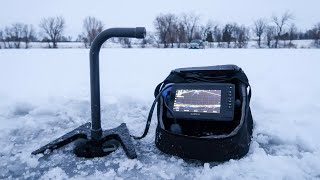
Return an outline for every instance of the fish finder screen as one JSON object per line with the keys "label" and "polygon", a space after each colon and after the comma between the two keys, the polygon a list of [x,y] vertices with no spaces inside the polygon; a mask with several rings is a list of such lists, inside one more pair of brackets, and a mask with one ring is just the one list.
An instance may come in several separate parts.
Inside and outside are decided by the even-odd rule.
{"label": "fish finder screen", "polygon": [[214,113],[220,113],[221,101],[221,90],[202,90],[198,89],[194,90],[190,89],[177,89],[176,92],[174,102],[173,110],[177,112],[183,112]]}

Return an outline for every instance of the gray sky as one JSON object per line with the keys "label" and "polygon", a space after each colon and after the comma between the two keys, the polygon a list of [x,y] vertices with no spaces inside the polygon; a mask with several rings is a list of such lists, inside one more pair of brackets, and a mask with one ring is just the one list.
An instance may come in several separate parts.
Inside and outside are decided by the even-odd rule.
{"label": "gray sky", "polygon": [[34,24],[37,30],[40,20],[44,17],[61,15],[65,17],[67,27],[65,33],[67,35],[71,35],[74,39],[82,30],[82,22],[85,17],[89,15],[97,17],[104,22],[106,28],[115,26],[119,27],[123,26],[128,27],[145,26],[148,30],[153,30],[153,19],[160,13],[173,13],[192,12],[200,15],[203,22],[205,22],[209,19],[219,23],[235,22],[242,24],[251,25],[254,20],[261,17],[270,18],[273,14],[278,15],[288,10],[295,15],[295,22],[298,27],[303,30],[312,27],[315,23],[320,22],[320,0],[227,0],[149,0],[115,0],[111,1],[103,0],[4,0],[0,4],[1,8],[0,15],[0,28],[15,22],[21,22],[29,24]]}

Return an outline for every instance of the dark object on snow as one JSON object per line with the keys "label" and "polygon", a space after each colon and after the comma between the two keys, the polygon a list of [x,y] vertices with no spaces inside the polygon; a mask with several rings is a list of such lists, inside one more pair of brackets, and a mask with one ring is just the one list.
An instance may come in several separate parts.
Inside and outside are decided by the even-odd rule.
{"label": "dark object on snow", "polygon": [[202,40],[198,39],[195,39],[191,41],[189,45],[189,49],[204,49],[205,47],[205,46]]}
{"label": "dark object on snow", "polygon": [[[162,152],[184,158],[205,161],[223,161],[240,158],[247,154],[251,142],[253,126],[253,121],[249,104],[251,96],[251,89],[247,77],[240,67],[234,65],[223,65],[219,66],[183,68],[173,70],[167,78],[155,88],[155,95],[156,98],[151,109],[145,131],[141,139],[147,134],[149,127],[152,113],[156,103],[158,101],[157,110],[158,122],[155,141],[156,145]],[[223,113],[224,109],[233,110],[232,119],[227,116],[219,115],[219,113]],[[233,91],[225,90],[216,84],[221,84],[221,87],[225,86],[234,89]],[[212,83],[212,87],[207,85]]]}
{"label": "dark object on snow", "polygon": [[71,142],[78,140],[74,152],[77,156],[82,157],[90,158],[106,156],[117,149],[120,144],[121,144],[126,154],[130,158],[136,158],[137,156],[128,130],[126,124],[122,123],[119,127],[113,129],[103,130],[101,128],[100,90],[99,73],[99,55],[100,49],[103,43],[110,38],[115,37],[140,38],[144,38],[146,33],[146,29],[142,27],[138,27],[136,28],[114,28],[108,29],[100,33],[94,40],[90,49],[90,72],[91,94],[91,107],[92,123],[87,123],[81,126],[61,137],[35,151],[32,154],[46,153],[55,149],[57,149]]}
{"label": "dark object on snow", "polygon": [[[183,158],[200,160],[205,161],[225,161],[231,159],[235,159],[243,157],[248,152],[251,140],[253,125],[252,117],[249,105],[251,94],[251,89],[246,76],[242,69],[234,65],[226,65],[222,66],[201,67],[193,68],[185,68],[173,70],[163,83],[158,86],[155,91],[155,97],[161,90],[160,86],[163,87],[170,83],[176,83],[174,84],[185,83],[195,84],[208,83],[233,84],[235,88],[234,97],[230,95],[233,99],[231,104],[234,108],[234,116],[232,121],[224,121],[214,117],[210,120],[203,120],[199,119],[187,120],[187,117],[176,120],[180,125],[183,133],[179,134],[169,131],[173,120],[167,114],[168,109],[165,105],[166,98],[160,98],[157,108],[158,124],[156,131],[156,136],[155,143],[158,148],[165,153],[179,156]],[[231,105],[224,103],[222,99],[220,102],[221,107]],[[230,97],[221,93],[221,99]]]}

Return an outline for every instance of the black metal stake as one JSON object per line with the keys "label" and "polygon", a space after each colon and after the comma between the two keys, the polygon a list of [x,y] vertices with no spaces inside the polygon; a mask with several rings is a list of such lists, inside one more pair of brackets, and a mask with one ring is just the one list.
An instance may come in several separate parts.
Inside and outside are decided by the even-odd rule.
{"label": "black metal stake", "polygon": [[124,150],[129,158],[136,158],[136,154],[134,148],[130,135],[125,123],[122,123],[119,127],[103,131],[101,127],[101,119],[100,96],[99,64],[99,54],[102,44],[108,39],[113,37],[144,38],[147,30],[143,27],[139,27],[135,28],[111,28],[103,31],[95,38],[90,49],[90,74],[91,96],[91,113],[92,123],[87,123],[81,126],[61,137],[33,152],[32,153],[33,155],[41,153],[45,153],[61,147],[80,138],[82,139],[82,142],[78,144],[74,150],[75,154],[80,157],[85,157],[89,158],[105,156],[116,149],[111,150],[105,147],[110,146],[118,146],[118,145],[109,140],[116,140],[120,142]]}

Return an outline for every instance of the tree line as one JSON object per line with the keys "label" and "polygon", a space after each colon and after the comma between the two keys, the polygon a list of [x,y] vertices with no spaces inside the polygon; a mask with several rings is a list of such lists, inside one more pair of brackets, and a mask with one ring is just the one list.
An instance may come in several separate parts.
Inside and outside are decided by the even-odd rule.
{"label": "tree line", "polygon": [[[72,42],[72,36],[64,37],[64,32],[66,27],[66,23],[65,19],[61,16],[57,16],[55,17],[50,17],[42,19],[38,26],[40,30],[37,34],[33,25],[29,25],[21,23],[15,23],[0,30],[0,42],[2,45],[2,47],[0,43],[0,48],[22,48],[21,44],[24,42],[24,48],[29,48],[29,42],[44,42],[48,43],[48,48],[58,48],[58,42]],[[75,41],[78,42],[83,42],[85,47],[88,48],[90,47],[94,39],[104,28],[104,23],[100,20],[91,16],[87,16],[83,21],[83,30],[81,34],[79,34]],[[111,40],[115,43],[120,43],[124,47],[131,47],[131,40],[128,38],[115,38]],[[146,40],[142,40],[142,44],[146,44]],[[140,46],[144,48],[144,45]]]}
{"label": "tree line", "polygon": [[235,22],[233,23],[227,23],[223,25],[214,21],[210,20],[205,24],[201,24],[200,16],[192,13],[187,14],[185,13],[178,15],[170,13],[158,15],[154,21],[154,26],[156,30],[156,33],[154,38],[158,45],[163,45],[164,48],[172,47],[187,47],[191,40],[196,39],[202,40],[208,42],[208,45],[211,49],[216,43],[216,47],[227,48],[243,48],[247,47],[248,41],[253,40],[257,42],[257,48],[278,48],[282,47],[287,48],[296,47],[292,40],[298,40],[313,39],[314,41],[313,45],[320,48],[320,22],[315,24],[313,28],[306,31],[299,31],[294,22],[294,15],[288,12],[286,12],[280,16],[273,16],[269,19],[261,18],[254,21],[252,26],[241,25]]}
{"label": "tree line", "polygon": [[[178,15],[172,13],[160,14],[156,17],[153,23],[155,32],[149,33],[147,37],[140,42],[142,48],[149,44],[157,47],[172,48],[187,48],[190,42],[195,39],[206,41],[209,48],[246,48],[250,40],[256,41],[256,48],[292,48],[296,47],[292,40],[298,40],[313,39],[313,47],[320,47],[320,22],[315,24],[312,28],[305,31],[298,30],[294,22],[294,15],[288,12],[286,12],[279,16],[273,16],[267,19],[265,18],[256,19],[251,26],[241,25],[235,22],[231,23],[221,24],[211,20],[203,24],[199,15],[192,13],[185,13]],[[21,23],[15,23],[0,29],[0,48],[22,48],[22,44],[24,44],[23,48],[30,48],[30,42],[47,42],[49,48],[58,48],[58,42],[71,42],[72,36],[65,36],[64,33],[66,26],[66,20],[61,16],[43,18],[38,25],[40,31],[36,32],[33,25]],[[91,16],[87,16],[83,21],[83,31],[76,39],[77,42],[83,42],[85,47],[89,48],[94,39],[105,27],[104,23],[100,20]],[[114,38],[112,41],[128,48],[132,47],[132,40],[128,38]]]}
{"label": "tree line", "polygon": [[[2,47],[0,43],[0,48],[22,48],[21,44],[24,43],[24,48],[29,48],[29,42],[47,42],[49,48],[58,48],[58,42],[71,42],[72,38],[71,36],[66,37],[64,34],[66,23],[65,19],[61,16],[56,17],[50,17],[42,19],[39,25],[40,32],[36,32],[34,26],[22,23],[15,23],[0,30],[0,42],[2,45]],[[81,42],[81,41],[85,44],[85,48],[91,46],[91,44],[95,36],[96,36],[102,31],[104,26],[102,22],[94,17],[89,16],[84,19],[83,24],[83,31],[76,41]]]}

